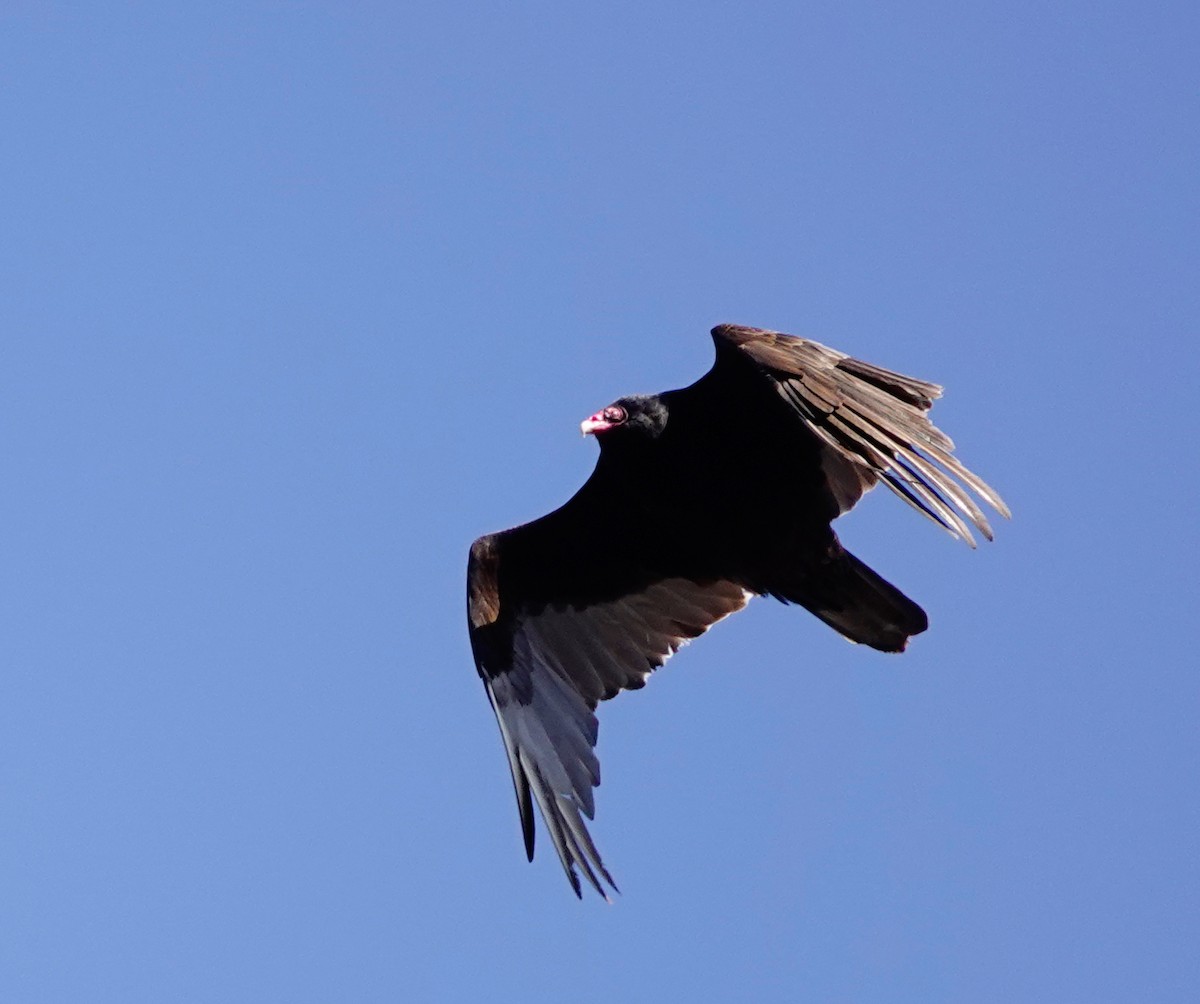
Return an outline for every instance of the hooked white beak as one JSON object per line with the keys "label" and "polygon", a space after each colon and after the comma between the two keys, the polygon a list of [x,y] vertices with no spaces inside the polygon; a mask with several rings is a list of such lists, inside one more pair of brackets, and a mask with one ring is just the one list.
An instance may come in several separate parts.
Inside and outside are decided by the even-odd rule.
{"label": "hooked white beak", "polygon": [[580,426],[582,435],[597,434],[613,427],[613,423],[607,421],[604,417],[604,412],[602,411],[594,414],[583,421]]}

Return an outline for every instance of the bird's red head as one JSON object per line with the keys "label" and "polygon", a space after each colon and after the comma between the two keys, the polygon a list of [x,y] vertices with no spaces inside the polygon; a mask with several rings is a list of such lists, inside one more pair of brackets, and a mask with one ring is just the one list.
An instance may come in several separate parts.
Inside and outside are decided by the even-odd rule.
{"label": "bird's red head", "polygon": [[628,415],[624,407],[615,404],[607,407],[585,419],[581,424],[581,431],[584,435],[593,434],[600,434],[625,423]]}

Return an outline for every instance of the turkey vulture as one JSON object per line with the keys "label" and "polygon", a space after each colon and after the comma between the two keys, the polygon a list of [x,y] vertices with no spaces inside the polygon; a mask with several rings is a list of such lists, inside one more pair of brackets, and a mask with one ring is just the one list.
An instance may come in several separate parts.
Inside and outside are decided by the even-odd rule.
{"label": "turkey vulture", "polygon": [[468,623],[474,658],[499,724],[515,788],[527,855],[534,853],[533,795],[574,892],[582,895],[577,868],[602,897],[614,884],[580,814],[594,819],[593,789],[600,783],[595,706],[623,690],[641,688],[652,671],[684,644],[759,595],[799,604],[851,641],[896,653],[929,624],[922,608],[844,549],[829,524],[879,481],[953,535],[975,546],[971,525],[991,540],[991,529],[972,492],[1006,517],[1010,514],[998,494],[952,456],[953,444],[925,415],[942,388],[865,363],[812,341],[768,330],[722,324],[712,331],[717,356],[711,371],[685,389],[621,398],[582,422],[582,432],[596,436],[601,451],[593,474],[567,503],[539,520],[475,540],[468,563]]}

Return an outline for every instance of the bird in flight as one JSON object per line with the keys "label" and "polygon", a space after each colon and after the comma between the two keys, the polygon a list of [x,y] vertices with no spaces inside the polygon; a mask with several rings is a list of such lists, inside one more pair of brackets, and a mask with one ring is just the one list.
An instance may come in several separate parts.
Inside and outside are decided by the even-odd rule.
{"label": "bird in flight", "polygon": [[923,609],[845,549],[829,524],[879,481],[944,529],[974,546],[973,527],[990,540],[993,533],[974,495],[1008,518],[1010,513],[998,494],[952,456],[953,444],[926,416],[941,387],[865,363],[815,342],[768,330],[721,324],[712,331],[717,356],[710,371],[686,389],[621,398],[583,421],[582,432],[595,436],[601,450],[594,472],[570,500],[541,519],[475,540],[468,561],[468,621],[474,658],[499,724],[514,784],[527,855],[534,858],[534,800],[572,888],[581,897],[580,872],[602,897],[616,887],[582,818],[594,819],[594,788],[600,783],[595,707],[623,690],[638,689],[676,650],[759,595],[801,605],[851,641],[896,653],[929,625]]}

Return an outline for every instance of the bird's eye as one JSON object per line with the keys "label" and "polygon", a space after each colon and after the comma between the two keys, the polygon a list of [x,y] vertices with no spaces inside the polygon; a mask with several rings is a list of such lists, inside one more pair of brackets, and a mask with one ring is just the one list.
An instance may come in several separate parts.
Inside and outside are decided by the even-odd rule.
{"label": "bird's eye", "polygon": [[627,416],[626,412],[622,407],[616,406],[610,406],[604,410],[603,414],[606,421],[615,424],[625,421]]}

